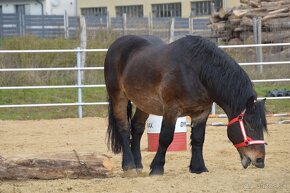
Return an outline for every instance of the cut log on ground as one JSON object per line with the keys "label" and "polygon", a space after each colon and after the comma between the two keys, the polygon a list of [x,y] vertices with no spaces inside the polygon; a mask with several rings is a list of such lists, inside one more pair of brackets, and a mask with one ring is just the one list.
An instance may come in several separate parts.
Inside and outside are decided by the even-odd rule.
{"label": "cut log on ground", "polygon": [[47,154],[37,155],[22,156],[10,158],[5,158],[0,155],[0,180],[7,180],[30,179],[39,179],[48,180],[64,178],[77,179],[104,178],[113,176],[114,163],[112,157],[103,154],[91,153],[78,153],[74,151],[70,153]]}

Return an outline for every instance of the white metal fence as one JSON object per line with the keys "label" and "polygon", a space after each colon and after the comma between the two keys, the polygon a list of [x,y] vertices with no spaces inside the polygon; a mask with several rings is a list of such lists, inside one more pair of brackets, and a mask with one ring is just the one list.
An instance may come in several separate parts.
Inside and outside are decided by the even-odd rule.
{"label": "white metal fence", "polygon": [[[77,71],[77,85],[66,85],[32,86],[0,86],[0,90],[7,90],[30,89],[49,89],[56,88],[58,89],[75,88],[79,89],[77,95],[78,101],[74,103],[57,103],[35,104],[0,104],[0,108],[5,108],[28,107],[44,107],[67,106],[78,106],[78,117],[82,118],[83,114],[82,111],[82,107],[88,105],[106,105],[109,103],[105,101],[87,102],[83,102],[83,98],[82,91],[83,88],[101,88],[105,87],[105,84],[85,85],[83,84],[81,76],[82,71],[89,70],[103,70],[103,67],[81,67],[81,53],[86,52],[106,52],[108,49],[78,49],[54,50],[0,50],[0,54],[26,53],[54,53],[58,52],[65,53],[76,53],[77,63],[75,67],[48,68],[4,68],[0,69],[0,72],[18,72],[41,71]],[[243,45],[238,45],[220,46],[220,48],[239,48],[260,47],[283,46],[290,46],[290,43],[282,43],[280,44],[265,44]],[[266,62],[240,63],[241,66],[260,65],[269,65],[290,64],[290,60],[288,61]],[[277,79],[273,79],[251,80],[255,83],[270,82],[290,82],[290,76],[289,78]],[[290,99],[290,96],[284,97],[265,97],[271,100]],[[215,105],[212,112],[215,113]],[[258,99],[266,98],[264,97],[259,97]]]}

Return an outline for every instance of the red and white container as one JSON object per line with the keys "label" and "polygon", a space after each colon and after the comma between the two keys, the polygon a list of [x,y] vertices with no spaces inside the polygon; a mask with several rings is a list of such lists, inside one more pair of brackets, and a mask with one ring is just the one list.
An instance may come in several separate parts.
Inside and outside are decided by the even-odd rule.
{"label": "red and white container", "polygon": [[[149,115],[146,124],[148,139],[148,151],[151,152],[156,152],[158,148],[159,140],[159,136],[163,117],[161,116],[153,115]],[[187,150],[187,145],[186,124],[186,117],[179,117],[177,120],[175,127],[174,139],[168,148],[168,151],[182,151]]]}

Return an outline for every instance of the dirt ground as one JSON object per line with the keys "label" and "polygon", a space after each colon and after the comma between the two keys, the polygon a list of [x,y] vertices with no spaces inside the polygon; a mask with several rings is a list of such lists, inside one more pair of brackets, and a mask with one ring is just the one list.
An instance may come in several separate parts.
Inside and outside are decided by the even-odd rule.
{"label": "dirt ground", "polygon": [[[103,179],[79,180],[64,179],[54,180],[0,181],[0,193],[30,193],[35,192],[52,193],[56,192],[89,193],[100,193],[104,192],[109,193],[123,192],[138,193],[152,192],[157,193],[178,192],[182,193],[199,192],[290,192],[290,124],[275,124],[283,118],[268,118],[269,128],[269,135],[266,134],[266,140],[269,144],[266,148],[266,167],[263,169],[258,169],[251,166],[247,169],[243,169],[239,159],[239,155],[227,138],[225,126],[214,127],[209,125],[214,122],[222,122],[226,123],[226,119],[209,119],[208,124],[204,149],[204,159],[209,172],[197,175],[188,172],[188,167],[190,159],[190,146],[187,151],[177,152],[168,152],[166,159],[165,172],[164,176],[151,177],[147,176],[132,178],[122,178],[121,161],[121,155],[114,155],[108,151],[105,142],[106,127],[107,123],[105,118],[84,118],[82,119],[40,120],[36,121],[0,121],[0,155],[14,156],[26,154],[35,154],[47,152],[70,152],[74,149],[79,152],[99,152],[114,156],[115,166],[114,177]],[[142,142],[142,151],[144,168],[144,172],[148,173],[150,164],[155,154],[147,151],[147,135],[145,132]]]}

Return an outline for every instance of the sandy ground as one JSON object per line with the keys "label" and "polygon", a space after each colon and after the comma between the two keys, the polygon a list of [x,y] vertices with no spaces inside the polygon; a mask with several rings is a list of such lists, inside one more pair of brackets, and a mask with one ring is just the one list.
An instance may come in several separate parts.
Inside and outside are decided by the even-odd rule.
{"label": "sandy ground", "polygon": [[[269,144],[266,148],[267,153],[266,158],[266,167],[263,169],[257,169],[251,166],[246,170],[242,168],[237,151],[227,139],[226,130],[225,126],[216,127],[208,126],[204,148],[204,153],[205,163],[210,172],[197,175],[188,172],[188,167],[190,159],[190,146],[187,151],[179,152],[171,152],[167,154],[164,176],[151,177],[147,176],[128,179],[129,178],[122,178],[121,161],[121,155],[113,155],[115,164],[115,177],[104,179],[78,180],[65,179],[57,180],[37,180],[15,181],[0,181],[0,193],[9,192],[21,193],[42,192],[46,193],[63,192],[82,192],[86,193],[95,192],[99,193],[104,192],[128,192],[148,193],[152,192],[157,193],[178,192],[182,193],[195,192],[284,192],[290,192],[290,124],[272,124],[281,120],[281,118],[268,118],[269,126],[269,135],[266,135],[266,139]],[[0,155],[7,155],[12,156],[26,154],[35,154],[47,152],[69,152],[74,149],[80,152],[99,152],[111,155],[113,153],[108,152],[105,144],[106,120],[101,118],[86,118],[80,119],[41,120],[37,121],[0,121]],[[155,154],[147,151],[147,135],[145,134],[142,140],[142,151],[144,168],[144,172],[149,172],[149,166]],[[209,119],[208,123],[217,122],[222,122],[226,123],[226,119]]]}

